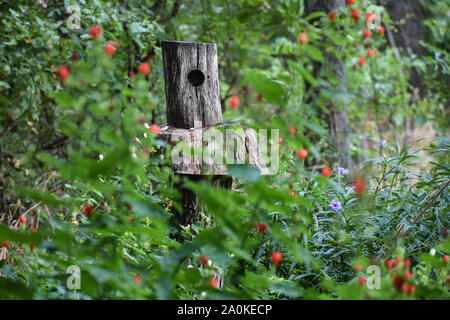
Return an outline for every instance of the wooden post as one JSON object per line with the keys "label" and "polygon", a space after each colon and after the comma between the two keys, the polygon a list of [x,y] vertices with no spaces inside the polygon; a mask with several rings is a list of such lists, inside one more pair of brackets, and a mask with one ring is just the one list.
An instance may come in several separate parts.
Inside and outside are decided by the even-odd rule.
{"label": "wooden post", "polygon": [[[217,59],[217,49],[216,44],[173,41],[162,41],[162,48],[165,82],[167,125],[177,128],[186,129],[194,128],[196,122],[201,122],[202,127],[209,127],[223,122],[220,102],[219,81]],[[177,187],[181,193],[181,205],[183,212],[175,211],[179,223],[186,226],[193,223],[197,220],[199,209],[199,196],[183,186],[182,181]],[[219,177],[214,179],[214,184],[218,187],[231,188],[232,179],[227,177]],[[202,175],[192,174],[180,174],[181,179],[186,178],[196,181],[202,180]],[[176,237],[181,240],[180,234]]]}
{"label": "wooden post", "polygon": [[[174,145],[174,137],[182,137],[182,141],[188,141],[192,146],[203,148],[204,144],[203,137],[204,131],[214,126],[215,129],[226,127],[230,124],[223,124],[220,98],[216,43],[203,43],[172,41],[162,41],[162,48],[165,82],[167,125],[161,128],[160,137],[168,143]],[[183,179],[187,178],[193,181],[200,181],[204,175],[213,175],[213,187],[232,189],[232,178],[227,175],[227,165],[219,163],[203,159],[173,164],[173,171]],[[256,136],[253,129],[241,128],[242,135],[227,132],[227,137],[239,140],[238,150],[226,151],[224,156],[237,162],[242,159],[249,159],[250,163],[259,168],[262,174],[269,174],[267,169],[258,150]],[[183,186],[183,182],[175,186],[181,191],[181,206],[184,212],[175,212],[177,218],[180,225],[189,225],[197,221],[199,209],[199,196]],[[176,236],[177,240],[182,241],[181,232]]]}
{"label": "wooden post", "polygon": [[171,41],[162,41],[162,48],[163,60],[164,66],[167,122],[169,126],[186,129],[194,128],[195,121],[201,121],[203,127],[212,126],[223,122],[220,102],[219,81],[217,59],[217,48],[215,43],[202,43]]}

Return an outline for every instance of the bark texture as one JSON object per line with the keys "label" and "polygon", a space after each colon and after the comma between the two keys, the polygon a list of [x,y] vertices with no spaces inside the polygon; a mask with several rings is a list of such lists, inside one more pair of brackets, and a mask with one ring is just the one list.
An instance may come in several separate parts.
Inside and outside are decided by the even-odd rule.
{"label": "bark texture", "polygon": [[[239,164],[248,163],[260,169],[262,175],[268,175],[269,171],[258,149],[258,142],[255,130],[251,128],[239,127],[231,125],[223,124],[206,129],[198,128],[188,129],[178,129],[167,126],[162,127],[159,134],[160,138],[173,147],[172,150],[177,150],[172,156],[172,168],[175,173],[187,175],[227,175],[227,164]],[[180,148],[175,149],[177,144],[179,144]],[[184,143],[185,149],[181,147]],[[204,151],[196,153],[195,151]],[[274,151],[278,153],[278,149]]]}
{"label": "bark texture", "polygon": [[[412,53],[420,57],[426,54],[426,49],[419,44],[425,39],[423,22],[427,16],[425,11],[422,7],[420,1],[414,0],[385,0],[378,3],[383,5],[394,23],[395,30],[391,30],[387,27],[388,42],[391,47],[400,49],[401,54],[405,56],[410,56],[410,49]],[[409,82],[411,86],[410,92],[414,95],[411,104],[417,103],[420,98],[424,96],[425,92],[423,73],[415,68],[411,68]],[[404,130],[403,145],[407,145],[411,143],[412,130],[414,131],[415,124],[411,116],[404,116]]]}
{"label": "bark texture", "polygon": [[[390,0],[386,1],[381,1],[395,25],[396,31],[392,33],[396,43],[390,43],[391,46],[396,46],[403,48],[402,53],[404,55],[409,55],[407,48],[410,48],[414,54],[421,56],[425,54],[425,48],[420,45],[420,41],[424,41],[424,33],[423,22],[426,17],[425,13],[421,6],[420,1],[414,0]],[[420,94],[423,94],[424,87],[423,80],[423,76],[416,68],[411,69],[410,82],[413,88],[417,88],[420,90]],[[404,19],[404,23],[398,23]]]}
{"label": "bark texture", "polygon": [[166,103],[167,107],[166,112],[168,125],[178,128],[189,129],[195,127],[195,122],[198,121],[202,123],[202,127],[214,125],[223,122],[222,117],[220,101],[218,69],[217,58],[217,48],[215,43],[200,43],[173,41],[162,41],[162,48],[164,68],[165,82]]}
{"label": "bark texture", "polygon": [[[209,127],[223,122],[220,101],[218,69],[216,44],[173,41],[162,41],[162,48],[165,82],[166,104],[167,123],[171,127],[179,129],[191,129],[197,127]],[[179,224],[185,226],[196,222],[198,218],[200,200],[198,195],[183,184],[184,179],[189,179],[193,181],[201,181],[202,175],[196,174],[180,174],[181,182],[175,187],[180,189],[182,213],[175,209],[175,216]],[[232,178],[224,177],[213,184],[215,187],[231,188]],[[181,230],[174,236],[178,241],[182,242]],[[197,139],[193,139],[194,142],[202,144]],[[194,136],[198,133],[194,130]]]}
{"label": "bark texture", "polygon": [[[345,103],[337,106],[334,102],[330,102],[327,106],[330,112],[330,115],[328,121],[330,129],[330,145],[336,148],[335,156],[331,156],[330,161],[333,162],[337,162],[339,166],[347,168],[351,167],[351,141],[350,136],[351,132],[348,117],[348,105]],[[324,56],[326,57],[326,66],[316,63],[314,67],[316,76],[317,76],[321,68],[327,68],[327,70],[335,74],[339,82],[339,90],[345,91],[347,90],[346,81],[346,71],[345,62],[337,59],[333,52],[324,52]],[[305,3],[305,11],[306,15],[315,12],[320,11],[328,13],[337,9],[337,8],[345,6],[345,0],[307,0]]]}

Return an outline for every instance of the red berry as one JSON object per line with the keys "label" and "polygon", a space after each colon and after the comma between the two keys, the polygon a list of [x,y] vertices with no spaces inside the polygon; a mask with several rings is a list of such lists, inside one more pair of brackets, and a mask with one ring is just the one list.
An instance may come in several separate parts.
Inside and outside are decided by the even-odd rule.
{"label": "red berry", "polygon": [[217,279],[213,277],[213,278],[210,279],[209,284],[211,287],[216,288],[218,284]]}
{"label": "red berry", "polygon": [[366,279],[364,278],[366,277],[360,276],[358,280],[358,282],[360,286],[364,286],[366,283]]}
{"label": "red berry", "polygon": [[296,129],[295,128],[291,126],[289,129],[291,135],[295,135],[296,133]]}
{"label": "red berry", "polygon": [[20,215],[19,218],[19,222],[22,224],[26,223],[27,221],[26,217],[24,215]]}
{"label": "red berry", "polygon": [[298,40],[302,45],[307,43],[309,39],[308,38],[307,34],[303,32],[298,35]]}
{"label": "red berry", "polygon": [[378,29],[378,34],[383,35],[385,31],[385,28],[382,26],[381,25]]}
{"label": "red berry", "polygon": [[351,18],[355,20],[355,21],[359,21],[360,17],[360,13],[359,10],[355,9],[354,8],[351,12]]}
{"label": "red berry", "polygon": [[364,30],[363,33],[363,38],[366,39],[371,37],[372,33],[370,30]]}
{"label": "red berry", "polygon": [[279,140],[279,144],[283,143],[283,139],[281,137]]}
{"label": "red berry", "polygon": [[308,153],[306,149],[302,149],[298,151],[297,152],[297,157],[302,160],[306,159],[308,155]]}
{"label": "red berry", "polygon": [[355,0],[346,0],[346,4],[349,5],[353,5],[355,2]]}
{"label": "red berry", "polygon": [[362,195],[365,189],[365,180],[363,178],[359,177],[358,179],[357,177],[354,183],[354,189],[357,195],[360,196]]}
{"label": "red berry", "polygon": [[413,274],[409,271],[406,271],[404,275],[404,276],[406,279],[410,279],[412,275]]}
{"label": "red berry", "polygon": [[292,174],[290,173],[288,173],[287,176],[288,178],[292,178]]}
{"label": "red berry", "polygon": [[87,205],[84,205],[83,210],[83,214],[84,212],[85,216],[89,218],[92,214],[94,210],[93,206],[89,204],[85,204]]}
{"label": "red berry", "polygon": [[0,244],[1,247],[5,247],[5,248],[9,246],[9,241],[7,240],[5,240],[1,243]]}
{"label": "red berry", "polygon": [[150,131],[155,134],[158,134],[160,130],[160,127],[156,124],[152,124],[149,128]]}
{"label": "red berry", "polygon": [[394,287],[398,288],[397,289],[397,290],[401,290],[404,282],[403,278],[399,276],[395,276],[395,279],[394,277],[392,284],[393,282]]}
{"label": "red berry", "polygon": [[105,53],[109,56],[113,56],[116,50],[115,46],[113,45],[115,44],[109,43],[105,45],[104,49]]}
{"label": "red berry", "polygon": [[282,253],[275,251],[277,252],[272,252],[270,258],[272,264],[277,265],[281,262],[283,255]]}
{"label": "red berry", "polygon": [[366,62],[365,58],[361,57],[360,57],[358,62],[361,67],[364,66]]}
{"label": "red berry", "polygon": [[205,255],[201,255],[199,258],[200,262],[204,265],[206,266],[207,265],[209,260]]}
{"label": "red berry", "polygon": [[399,256],[397,259],[396,257],[395,264],[398,266],[402,261],[402,260]]}
{"label": "red berry", "polygon": [[330,20],[335,20],[337,17],[336,13],[334,12],[330,12],[328,15]]}
{"label": "red berry", "polygon": [[393,263],[391,259],[387,259],[385,263],[386,267],[389,269],[391,269],[393,267]]}
{"label": "red berry", "polygon": [[91,27],[89,32],[93,39],[96,39],[101,35],[102,31],[101,27],[97,25],[95,25]]}
{"label": "red berry", "polygon": [[36,228],[35,227],[31,227],[31,231],[33,234],[37,232]]}
{"label": "red berry", "polygon": [[376,51],[373,49],[368,49],[367,51],[367,55],[368,57],[372,57],[376,56]]}
{"label": "red berry", "polygon": [[444,256],[444,260],[447,264],[449,260],[449,256],[447,255]]}
{"label": "red berry", "polygon": [[409,284],[407,283],[403,283],[402,287],[401,288],[401,292],[402,290],[405,294],[406,293],[408,292]]}
{"label": "red berry", "polygon": [[263,222],[259,224],[258,225],[258,232],[262,234],[263,234],[267,231],[268,227],[267,223]]}
{"label": "red berry", "polygon": [[66,66],[60,66],[58,70],[58,74],[61,81],[64,81],[69,77],[70,73],[69,68]]}
{"label": "red berry", "polygon": [[409,294],[407,295],[411,295],[413,294],[415,290],[415,286],[412,284],[411,283],[408,287],[407,293]]}
{"label": "red berry", "polygon": [[31,251],[33,251],[35,247],[36,246],[32,243],[31,242],[29,246]]}
{"label": "red berry", "polygon": [[166,206],[169,208],[173,206],[172,203],[170,203]]}
{"label": "red berry", "polygon": [[331,169],[327,167],[324,167],[322,170],[322,175],[327,178],[329,178],[331,174]]}
{"label": "red berry", "polygon": [[150,69],[150,66],[146,63],[141,63],[138,68],[138,72],[141,74],[145,75],[149,73]]}
{"label": "red berry", "polygon": [[138,274],[136,273],[134,276],[133,280],[136,284],[140,284],[142,280],[142,277]]}
{"label": "red berry", "polygon": [[130,215],[128,218],[128,222],[129,220],[131,222],[133,219]]}
{"label": "red berry", "polygon": [[407,257],[404,261],[404,266],[407,268],[409,268],[411,264],[411,260],[408,258]]}
{"label": "red berry", "polygon": [[239,98],[237,95],[233,95],[230,100],[230,104],[231,108],[235,109],[239,107],[240,103],[240,99]]}
{"label": "red berry", "polygon": [[367,13],[365,17],[366,24],[367,23],[375,23],[376,18],[375,15],[374,15],[371,13]]}
{"label": "red berry", "polygon": [[413,294],[415,290],[415,286],[412,284],[404,283],[401,288],[401,290],[405,293],[409,295],[412,295]]}
{"label": "red berry", "polygon": [[358,272],[361,272],[362,270],[362,266],[358,264],[358,265],[355,266],[355,270]]}
{"label": "red berry", "polygon": [[262,93],[259,93],[257,97],[257,101],[260,102],[262,101],[264,97]]}

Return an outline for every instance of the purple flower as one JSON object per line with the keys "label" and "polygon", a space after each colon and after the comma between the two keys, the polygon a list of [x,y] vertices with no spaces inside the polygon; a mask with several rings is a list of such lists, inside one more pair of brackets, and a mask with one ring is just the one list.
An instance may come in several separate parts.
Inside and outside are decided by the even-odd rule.
{"label": "purple flower", "polygon": [[340,174],[344,176],[347,174],[346,170],[344,168],[340,167],[337,168]]}
{"label": "purple flower", "polygon": [[384,146],[386,143],[386,141],[384,140],[382,140],[378,142],[377,146],[380,147]]}
{"label": "purple flower", "polygon": [[338,201],[334,202],[331,202],[329,205],[329,206],[331,209],[331,211],[338,211],[342,209],[341,205],[342,204]]}
{"label": "purple flower", "polygon": [[396,165],[395,164],[391,164],[391,166],[392,170],[396,171],[397,170],[400,168]]}

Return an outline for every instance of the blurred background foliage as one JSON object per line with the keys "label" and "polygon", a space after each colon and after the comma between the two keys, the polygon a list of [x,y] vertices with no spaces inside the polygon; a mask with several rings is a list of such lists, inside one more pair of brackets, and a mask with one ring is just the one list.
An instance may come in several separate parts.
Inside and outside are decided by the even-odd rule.
{"label": "blurred background foliage", "polygon": [[[449,1],[353,1],[263,0],[35,1],[0,1],[0,298],[5,299],[370,299],[449,299],[448,253],[449,193],[448,85],[449,69],[448,47]],[[212,189],[208,180],[184,182],[201,197],[203,205],[197,223],[182,227],[182,243],[173,239],[179,227],[173,213],[180,196],[174,185],[180,182],[166,163],[169,150],[161,151],[165,144],[147,129],[150,123],[164,124],[166,120],[161,40],[217,42],[223,116],[227,120],[250,119],[252,127],[280,129],[280,173],[274,176],[261,176],[253,170],[234,167],[235,177],[232,190]],[[368,5],[382,6],[384,32],[374,29],[370,38],[362,38]],[[381,267],[381,290],[366,288],[368,265]],[[81,269],[81,290],[71,290],[66,286],[70,264]],[[74,11],[68,11],[72,4],[80,9],[80,29],[69,29],[67,23]],[[88,33],[92,25],[100,26],[103,34],[96,40]],[[104,53],[104,45],[111,42],[117,49],[112,57]],[[152,70],[145,75],[139,73],[138,66],[147,62]],[[62,82],[59,66],[67,66],[70,76]],[[229,98],[239,96],[239,108],[230,108]],[[303,148],[308,151],[307,159],[298,159],[296,151]],[[351,10],[360,10],[360,20],[351,19]],[[272,252],[282,252],[282,261],[273,261]],[[329,178],[320,173],[325,167],[332,169]],[[333,211],[329,204],[338,202],[342,208]],[[299,40],[300,33],[307,35],[307,41]]]}

